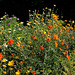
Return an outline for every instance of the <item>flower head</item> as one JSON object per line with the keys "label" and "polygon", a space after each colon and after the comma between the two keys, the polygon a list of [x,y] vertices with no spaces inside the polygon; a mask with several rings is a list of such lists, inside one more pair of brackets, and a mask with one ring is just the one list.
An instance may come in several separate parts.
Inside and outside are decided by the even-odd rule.
{"label": "flower head", "polygon": [[48,42],[51,42],[51,38],[49,37],[48,36],[45,40]]}
{"label": "flower head", "polygon": [[12,39],[10,39],[7,43],[11,45],[13,44],[14,40]]}
{"label": "flower head", "polygon": [[9,61],[8,60],[4,58],[2,61],[3,62]]}
{"label": "flower head", "polygon": [[69,62],[70,60],[70,55],[66,54],[66,56],[68,60]]}
{"label": "flower head", "polygon": [[44,48],[43,46],[40,46],[40,49],[41,51],[45,49]]}
{"label": "flower head", "polygon": [[9,61],[8,64],[9,66],[13,66],[14,62],[13,60],[11,61]]}
{"label": "flower head", "polygon": [[56,41],[55,42],[55,47],[59,46],[58,45]]}
{"label": "flower head", "polygon": [[36,71],[33,71],[32,74],[35,75],[36,73]]}
{"label": "flower head", "polygon": [[72,36],[72,39],[74,39],[74,36]]}
{"label": "flower head", "polygon": [[8,25],[12,24],[10,23],[9,21]]}
{"label": "flower head", "polygon": [[48,25],[47,27],[48,29],[52,29],[54,27],[52,25]]}
{"label": "flower head", "polygon": [[0,55],[0,60],[1,60],[3,56],[1,52]]}
{"label": "flower head", "polygon": [[61,45],[64,45],[64,42],[62,42]]}
{"label": "flower head", "polygon": [[8,72],[4,71],[3,70],[3,74],[6,74]]}
{"label": "flower head", "polygon": [[43,19],[42,17],[41,21],[45,20]]}
{"label": "flower head", "polygon": [[6,47],[8,46],[7,43],[2,44]]}
{"label": "flower head", "polygon": [[16,73],[16,75],[20,75],[19,69]]}
{"label": "flower head", "polygon": [[57,19],[58,17],[59,16],[53,15],[53,19]]}
{"label": "flower head", "polygon": [[68,47],[68,43],[66,47],[67,49]]}
{"label": "flower head", "polygon": [[56,34],[54,34],[53,38],[57,40],[58,39],[58,35]]}

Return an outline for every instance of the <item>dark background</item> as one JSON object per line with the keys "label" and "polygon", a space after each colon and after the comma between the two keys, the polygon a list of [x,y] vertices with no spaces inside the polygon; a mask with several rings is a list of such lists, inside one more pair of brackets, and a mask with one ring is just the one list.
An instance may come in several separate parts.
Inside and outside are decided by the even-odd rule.
{"label": "dark background", "polygon": [[58,16],[63,16],[63,20],[67,19],[68,20],[73,19],[71,20],[75,20],[75,5],[73,1],[68,1],[70,0],[66,1],[68,0],[0,0],[0,16],[1,18],[4,14],[4,12],[7,12],[9,16],[12,16],[13,14],[19,18],[20,18],[20,21],[22,21],[26,23],[26,22],[28,19],[28,10],[36,10],[34,9],[39,10],[40,10],[40,14],[41,13],[43,8],[48,7],[49,8],[53,8],[53,4],[54,4],[58,5],[55,7],[58,8],[58,12],[56,12],[60,15]]}

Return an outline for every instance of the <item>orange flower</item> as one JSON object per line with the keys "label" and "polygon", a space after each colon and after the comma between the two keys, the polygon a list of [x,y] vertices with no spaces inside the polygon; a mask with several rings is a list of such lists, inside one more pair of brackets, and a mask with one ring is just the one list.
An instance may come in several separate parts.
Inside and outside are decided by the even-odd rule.
{"label": "orange flower", "polygon": [[41,21],[45,20],[43,19],[42,17]]}
{"label": "orange flower", "polygon": [[66,56],[68,60],[69,62],[70,60],[70,55],[66,54]]}
{"label": "orange flower", "polygon": [[30,70],[32,70],[32,67],[30,67]]}
{"label": "orange flower", "polygon": [[55,43],[55,47],[59,46],[58,45],[56,41]]}
{"label": "orange flower", "polygon": [[13,57],[14,56],[12,52],[11,56]]}
{"label": "orange flower", "polygon": [[43,54],[40,55],[43,56]]}
{"label": "orange flower", "polygon": [[35,75],[36,73],[36,71],[33,71],[32,74]]}
{"label": "orange flower", "polygon": [[68,47],[68,43],[66,47],[67,49]]}
{"label": "orange flower", "polygon": [[20,45],[18,41],[16,45]]}
{"label": "orange flower", "polygon": [[74,36],[72,36],[72,39],[74,39]]}
{"label": "orange flower", "polygon": [[65,52],[62,53],[65,55]]}
{"label": "orange flower", "polygon": [[21,48],[24,48],[24,45],[21,45]]}
{"label": "orange flower", "polygon": [[51,40],[50,36],[49,38],[48,36],[45,40],[48,42],[52,41]]}
{"label": "orange flower", "polygon": [[48,32],[48,35],[50,35],[50,32]]}
{"label": "orange flower", "polygon": [[44,48],[43,46],[40,46],[40,49],[41,51],[45,49]]}
{"label": "orange flower", "polygon": [[61,48],[58,49],[61,50]]}
{"label": "orange flower", "polygon": [[52,25],[48,25],[47,27],[48,29],[52,29],[54,27]]}
{"label": "orange flower", "polygon": [[67,20],[64,21],[67,22]]}
{"label": "orange flower", "polygon": [[71,30],[68,29],[65,31],[69,32]]}
{"label": "orange flower", "polygon": [[63,26],[62,25],[62,29],[66,30],[67,29]]}
{"label": "orange flower", "polygon": [[13,44],[14,40],[12,39],[10,39],[7,43],[11,45]]}
{"label": "orange flower", "polygon": [[53,38],[57,40],[58,39],[58,35],[56,34],[54,34]]}
{"label": "orange flower", "polygon": [[18,69],[20,70],[21,73],[22,71],[22,69]]}
{"label": "orange flower", "polygon": [[57,24],[54,24],[55,27],[57,27]]}
{"label": "orange flower", "polygon": [[68,51],[64,51],[67,53],[68,55]]}
{"label": "orange flower", "polygon": [[37,39],[38,38],[33,35],[32,37],[33,39]]}
{"label": "orange flower", "polygon": [[0,60],[1,60],[3,56],[1,52],[0,55]]}
{"label": "orange flower", "polygon": [[33,34],[32,38],[35,39],[35,36]]}
{"label": "orange flower", "polygon": [[14,70],[12,69],[14,68],[10,68],[10,71]]}
{"label": "orange flower", "polygon": [[56,22],[59,22],[57,19]]}
{"label": "orange flower", "polygon": [[69,34],[65,34],[68,36],[69,36]]}
{"label": "orange flower", "polygon": [[61,45],[64,45],[64,42],[62,42]]}
{"label": "orange flower", "polygon": [[53,15],[53,19],[57,19],[58,17],[59,16]]}

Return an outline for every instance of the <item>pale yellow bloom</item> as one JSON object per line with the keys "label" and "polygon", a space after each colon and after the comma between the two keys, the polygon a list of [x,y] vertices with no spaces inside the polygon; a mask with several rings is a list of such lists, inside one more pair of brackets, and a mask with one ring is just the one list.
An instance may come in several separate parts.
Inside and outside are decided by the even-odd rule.
{"label": "pale yellow bloom", "polygon": [[3,18],[2,16],[1,21]]}
{"label": "pale yellow bloom", "polygon": [[53,6],[56,7],[56,5]]}

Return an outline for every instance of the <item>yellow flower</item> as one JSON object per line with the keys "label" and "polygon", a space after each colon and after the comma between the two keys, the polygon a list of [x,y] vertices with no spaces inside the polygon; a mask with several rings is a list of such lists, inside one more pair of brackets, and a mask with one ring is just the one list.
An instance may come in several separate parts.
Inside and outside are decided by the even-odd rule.
{"label": "yellow flower", "polygon": [[18,23],[17,25],[19,25]]}
{"label": "yellow flower", "polygon": [[17,40],[20,40],[21,37],[17,37]]}
{"label": "yellow flower", "polygon": [[67,20],[64,21],[67,22]]}
{"label": "yellow flower", "polygon": [[55,7],[56,7],[55,3],[54,6]]}
{"label": "yellow flower", "polygon": [[40,70],[40,72],[43,72],[43,70]]}
{"label": "yellow flower", "polygon": [[49,9],[47,7],[44,9]]}
{"label": "yellow flower", "polygon": [[6,47],[8,46],[7,43],[2,44]]}
{"label": "yellow flower", "polygon": [[43,14],[45,15],[44,11]]}
{"label": "yellow flower", "polygon": [[74,23],[74,20],[71,22]]}
{"label": "yellow flower", "polygon": [[70,29],[73,30],[73,27],[70,26]]}
{"label": "yellow flower", "polygon": [[3,65],[3,67],[6,67],[6,65]]}
{"label": "yellow flower", "polygon": [[7,60],[8,59],[3,59],[2,62],[6,62]]}
{"label": "yellow flower", "polygon": [[67,25],[70,26],[69,22]]}
{"label": "yellow flower", "polygon": [[71,22],[71,20],[68,21]]}
{"label": "yellow flower", "polygon": [[17,59],[20,57],[16,56],[16,60]]}
{"label": "yellow flower", "polygon": [[17,29],[20,30],[21,30],[21,28]]}
{"label": "yellow flower", "polygon": [[31,10],[28,11],[31,12]]}
{"label": "yellow flower", "polygon": [[9,66],[13,66],[14,62],[13,60],[11,61],[9,61],[8,64]]}
{"label": "yellow flower", "polygon": [[16,75],[20,75],[19,69],[16,73]]}
{"label": "yellow flower", "polygon": [[2,16],[1,21],[3,18]]}
{"label": "yellow flower", "polygon": [[37,24],[35,22],[32,24]]}
{"label": "yellow flower", "polygon": [[20,22],[20,24],[23,24],[23,22]]}
{"label": "yellow flower", "polygon": [[3,70],[3,74],[6,74],[8,72],[4,71]]}
{"label": "yellow flower", "polygon": [[36,13],[36,10],[35,11]]}
{"label": "yellow flower", "polygon": [[51,11],[51,9],[48,10]]}
{"label": "yellow flower", "polygon": [[26,73],[27,74],[31,71],[27,70]]}
{"label": "yellow flower", "polygon": [[8,31],[8,33],[11,33],[11,31]]}

